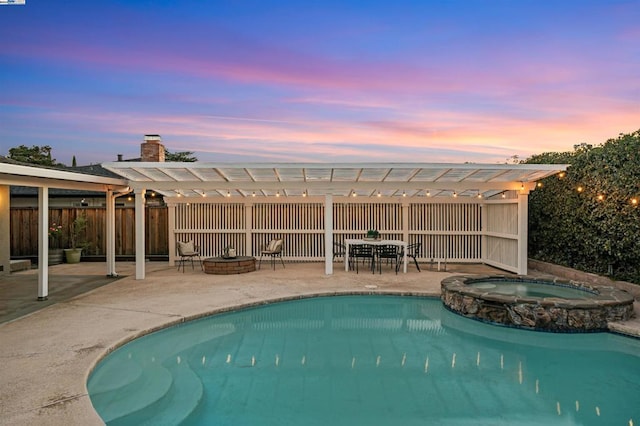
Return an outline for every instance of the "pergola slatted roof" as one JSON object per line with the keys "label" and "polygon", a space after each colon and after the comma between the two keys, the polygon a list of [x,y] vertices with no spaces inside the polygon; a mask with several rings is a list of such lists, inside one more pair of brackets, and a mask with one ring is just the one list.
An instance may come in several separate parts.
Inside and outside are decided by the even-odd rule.
{"label": "pergola slatted roof", "polygon": [[532,189],[536,181],[565,170],[568,165],[530,164],[454,164],[426,163],[340,163],[336,164],[310,163],[223,163],[197,162],[186,163],[172,162],[111,162],[102,164],[107,169],[129,180],[131,188],[138,190],[152,189],[166,196],[202,197],[247,196],[271,196],[279,193],[286,196],[313,195],[327,195],[348,196],[353,194],[369,196],[379,193],[386,196],[426,196],[450,196],[453,192],[462,196],[491,196],[507,190]]}

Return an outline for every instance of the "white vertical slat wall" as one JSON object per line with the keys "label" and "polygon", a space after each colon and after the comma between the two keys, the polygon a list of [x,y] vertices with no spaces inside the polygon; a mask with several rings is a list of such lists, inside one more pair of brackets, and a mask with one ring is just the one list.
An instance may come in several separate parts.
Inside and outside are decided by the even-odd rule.
{"label": "white vertical slat wall", "polygon": [[416,243],[421,243],[420,259],[430,261],[431,259],[455,262],[470,262],[477,263],[482,261],[481,244],[481,204],[475,203],[459,202],[455,203],[412,203],[409,207],[409,244]]}
{"label": "white vertical slat wall", "polygon": [[[518,200],[514,199],[494,201],[424,199],[387,199],[366,201],[335,197],[333,203],[333,241],[340,244],[347,238],[362,238],[370,228],[378,230],[384,239],[404,239],[408,235],[408,243],[422,243],[419,261],[442,260],[451,262],[488,263],[510,271],[517,267]],[[290,261],[323,261],[325,256],[324,237],[324,198],[280,197],[277,201],[273,199],[240,201],[230,200],[168,203],[169,209],[175,209],[173,234],[176,241],[192,240],[200,246],[203,257],[219,256],[227,245],[235,247],[238,254],[258,256],[262,247],[274,238],[282,238],[284,242],[283,257]],[[484,220],[486,229],[481,229]],[[170,261],[176,260],[174,253]]]}
{"label": "white vertical slat wall", "polygon": [[485,217],[486,228],[484,232],[486,251],[484,254],[484,262],[490,265],[515,272],[518,268],[518,199],[511,199],[502,201],[488,202],[484,207],[486,218]]}
{"label": "white vertical slat wall", "polygon": [[283,256],[289,260],[306,261],[319,261],[324,259],[324,206],[322,202],[289,202],[284,200],[281,202],[253,203],[252,227],[252,236],[253,256],[258,256],[261,249],[273,238],[283,239]]}

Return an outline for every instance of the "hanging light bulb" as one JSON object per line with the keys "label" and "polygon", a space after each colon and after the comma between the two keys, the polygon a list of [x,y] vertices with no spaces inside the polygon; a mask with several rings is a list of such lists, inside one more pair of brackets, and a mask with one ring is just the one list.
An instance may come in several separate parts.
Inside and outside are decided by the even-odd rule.
{"label": "hanging light bulb", "polygon": [[427,190],[426,192],[426,196],[429,197],[431,196],[430,190]]}
{"label": "hanging light bulb", "polygon": [[454,191],[452,195],[455,199],[458,195],[457,192]]}
{"label": "hanging light bulb", "polygon": [[276,197],[280,197],[280,194],[279,189],[276,194]]}
{"label": "hanging light bulb", "polygon": [[406,197],[406,193],[404,190],[402,193],[402,197]]}
{"label": "hanging light bulb", "polygon": [[252,197],[255,197],[256,195],[255,191],[252,192]]}
{"label": "hanging light bulb", "polygon": [[379,190],[377,193],[377,197],[381,197],[381,193]]}

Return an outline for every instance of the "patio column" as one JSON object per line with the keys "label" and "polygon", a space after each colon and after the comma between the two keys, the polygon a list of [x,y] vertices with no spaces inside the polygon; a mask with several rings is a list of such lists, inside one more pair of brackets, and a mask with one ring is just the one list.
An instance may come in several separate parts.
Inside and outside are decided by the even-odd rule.
{"label": "patio column", "polygon": [[409,244],[409,201],[403,199],[402,204],[402,240]]}
{"label": "patio column", "polygon": [[48,197],[49,197],[48,187],[39,187],[38,190],[38,272],[38,301],[43,301],[48,299],[48,251],[49,209]]}
{"label": "patio column", "polygon": [[333,196],[330,194],[326,194],[325,199],[325,271],[325,275],[333,275]]}
{"label": "patio column", "polygon": [[523,191],[518,194],[518,242],[517,273],[521,275],[526,275],[528,270],[528,197],[529,191]]}
{"label": "patio column", "polygon": [[167,202],[168,224],[168,236],[169,266],[175,266],[176,258],[176,239],[175,228],[176,220],[175,222],[176,212],[176,204],[173,202]]}
{"label": "patio column", "polygon": [[112,277],[117,277],[117,273],[115,269],[115,202],[116,198],[113,192],[113,190],[109,189],[106,194],[106,221],[105,225],[106,229],[106,256],[107,276]]}
{"label": "patio column", "polygon": [[253,203],[247,202],[245,205],[245,246],[246,256],[252,256],[253,249],[252,246],[252,217]]}
{"label": "patio column", "polygon": [[135,213],[136,251],[135,255],[136,267],[136,279],[141,280],[145,278],[145,197],[146,189],[140,189],[135,191]]}

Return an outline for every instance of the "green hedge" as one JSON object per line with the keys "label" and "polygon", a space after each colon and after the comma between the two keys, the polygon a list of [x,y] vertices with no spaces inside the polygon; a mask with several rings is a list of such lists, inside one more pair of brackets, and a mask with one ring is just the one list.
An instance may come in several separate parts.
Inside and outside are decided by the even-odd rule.
{"label": "green hedge", "polygon": [[559,164],[569,164],[566,174],[553,176],[541,181],[543,186],[530,193],[529,216],[529,254],[532,258],[562,265],[588,272],[609,276],[614,279],[628,281],[640,284],[640,130],[629,134],[623,134],[596,147],[584,144],[575,146],[573,152],[539,154],[524,162],[534,164],[546,163]]}

